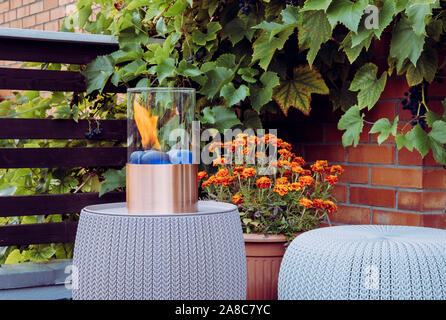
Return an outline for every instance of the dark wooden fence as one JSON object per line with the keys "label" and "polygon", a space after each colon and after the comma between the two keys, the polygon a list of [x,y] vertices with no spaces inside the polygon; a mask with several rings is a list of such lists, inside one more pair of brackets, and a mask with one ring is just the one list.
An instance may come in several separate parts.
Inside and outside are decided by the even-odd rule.
{"label": "dark wooden fence", "polygon": [[[118,44],[111,37],[105,36],[34,31],[28,30],[0,28],[0,60],[31,62],[50,62],[76,64],[87,64],[97,56],[110,53],[118,49]],[[77,147],[75,148],[0,148],[0,168],[44,168],[67,167],[105,167],[126,165],[126,147],[87,148]],[[52,214],[76,214],[84,207],[93,204],[125,201],[125,194],[121,192],[110,192],[99,198],[97,193],[44,194],[25,196],[8,196],[0,197],[0,217]],[[0,89],[79,92],[85,91],[86,87],[83,76],[76,72],[4,68],[0,68]],[[88,126],[88,120],[81,120],[77,123],[72,120],[26,119],[4,119],[0,120],[0,139],[84,139]],[[69,242],[74,242],[77,226],[75,222],[33,224],[0,226],[0,246]],[[101,127],[103,132],[97,139],[126,141],[126,120],[101,120]],[[116,87],[109,83],[104,92],[126,92],[126,87]]]}

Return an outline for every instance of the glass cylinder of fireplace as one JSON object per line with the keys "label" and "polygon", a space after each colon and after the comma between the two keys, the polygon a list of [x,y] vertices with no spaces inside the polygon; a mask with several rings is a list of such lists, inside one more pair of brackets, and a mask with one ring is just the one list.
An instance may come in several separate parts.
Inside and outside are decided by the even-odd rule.
{"label": "glass cylinder of fireplace", "polygon": [[199,157],[197,150],[199,146],[199,129],[195,117],[195,88],[155,88],[142,88],[128,89],[128,163],[133,164],[185,164],[198,163]]}
{"label": "glass cylinder of fireplace", "polygon": [[197,176],[199,157],[199,126],[195,118],[195,90],[191,88],[155,88],[142,88],[128,89],[127,101],[128,105],[128,153],[126,177],[127,209],[130,214],[163,214],[196,212],[198,201]]}

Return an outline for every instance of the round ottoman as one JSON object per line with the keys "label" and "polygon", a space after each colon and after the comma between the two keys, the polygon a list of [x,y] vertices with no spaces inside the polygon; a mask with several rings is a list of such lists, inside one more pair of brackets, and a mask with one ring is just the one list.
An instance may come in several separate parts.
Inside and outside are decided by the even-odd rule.
{"label": "round ottoman", "polygon": [[284,256],[279,273],[278,299],[434,299],[446,299],[446,230],[417,227],[370,225],[363,226],[342,226],[317,229],[302,234],[292,241]]}
{"label": "round ottoman", "polygon": [[77,289],[73,286],[73,299],[132,299],[201,300],[246,299],[246,260],[241,223],[237,207],[230,204],[210,201],[198,203],[198,212],[183,214],[165,214],[161,215],[149,214],[140,215],[127,213],[126,204],[122,203],[89,206],[83,209],[81,213],[76,238],[73,262],[78,271]]}

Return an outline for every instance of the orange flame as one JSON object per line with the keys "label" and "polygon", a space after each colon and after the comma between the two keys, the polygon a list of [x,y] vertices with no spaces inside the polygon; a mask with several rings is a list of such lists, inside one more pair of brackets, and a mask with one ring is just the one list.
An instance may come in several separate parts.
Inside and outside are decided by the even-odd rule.
{"label": "orange flame", "polygon": [[145,149],[151,149],[153,148],[161,152],[161,147],[157,135],[157,126],[158,116],[152,116],[150,111],[142,106],[135,100],[134,103],[134,116],[137,127],[142,139],[142,144]]}

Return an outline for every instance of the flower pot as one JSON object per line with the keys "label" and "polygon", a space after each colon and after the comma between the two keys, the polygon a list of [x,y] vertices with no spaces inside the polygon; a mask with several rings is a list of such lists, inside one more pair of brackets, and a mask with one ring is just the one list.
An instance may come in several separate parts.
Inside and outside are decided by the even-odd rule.
{"label": "flower pot", "polygon": [[247,262],[247,300],[277,300],[277,291],[279,271],[281,262],[286,249],[286,237],[283,235],[271,235],[265,236],[262,234],[244,234],[244,238]]}

